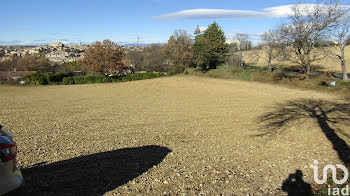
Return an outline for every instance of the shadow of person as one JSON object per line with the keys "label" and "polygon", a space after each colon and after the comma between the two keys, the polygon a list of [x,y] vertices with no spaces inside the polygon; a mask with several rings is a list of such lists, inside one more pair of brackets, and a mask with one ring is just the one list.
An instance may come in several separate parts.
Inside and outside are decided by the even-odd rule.
{"label": "shadow of person", "polygon": [[15,195],[58,195],[101,195],[108,192],[140,175],[161,162],[171,150],[165,147],[155,146],[143,146],[145,147],[127,148],[99,153],[83,156],[46,165],[37,165],[30,168],[21,169],[26,183],[24,187],[12,193]]}
{"label": "shadow of person", "polygon": [[283,191],[288,193],[288,196],[312,196],[314,195],[311,188],[310,184],[306,183],[303,179],[303,175],[301,170],[296,170],[296,172],[292,174],[290,174],[288,178],[284,181],[283,180],[282,189]]}
{"label": "shadow of person", "polygon": [[[340,160],[346,165],[350,165],[350,149],[347,144],[342,138],[338,136],[337,132],[331,126],[338,123],[347,124],[350,122],[350,104],[344,103],[338,103],[329,101],[309,99],[299,99],[291,101],[284,103],[275,105],[274,110],[263,115],[259,117],[259,121],[266,124],[264,125],[269,129],[264,133],[257,135],[262,136],[276,133],[282,130],[286,130],[285,128],[293,125],[301,120],[311,119],[315,119],[317,122],[319,127],[328,140],[332,143],[334,149],[337,153]],[[343,133],[340,129],[338,132]],[[342,135],[346,135],[346,133]]]}

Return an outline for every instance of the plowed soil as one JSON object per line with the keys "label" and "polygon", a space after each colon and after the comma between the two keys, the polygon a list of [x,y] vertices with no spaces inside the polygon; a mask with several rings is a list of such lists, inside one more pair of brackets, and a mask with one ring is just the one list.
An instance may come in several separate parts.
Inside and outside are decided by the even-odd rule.
{"label": "plowed soil", "polygon": [[26,181],[26,185],[15,193],[67,194],[110,195],[116,194],[153,195],[288,195],[287,183],[289,176],[298,170],[302,171],[304,184],[313,186],[313,170],[309,167],[316,159],[321,165],[344,163],[347,150],[335,147],[326,131],[333,131],[338,140],[348,144],[350,131],[346,118],[350,117],[348,101],[337,95],[306,90],[292,89],[281,86],[250,82],[205,78],[190,76],[176,76],[148,80],[119,83],[61,86],[0,86],[0,123],[13,134],[19,149],[17,160]]}

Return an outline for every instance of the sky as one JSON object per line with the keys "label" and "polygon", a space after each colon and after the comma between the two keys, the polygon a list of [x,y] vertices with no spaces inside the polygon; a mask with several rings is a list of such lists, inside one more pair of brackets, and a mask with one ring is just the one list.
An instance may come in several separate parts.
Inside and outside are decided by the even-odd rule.
{"label": "sky", "polygon": [[[250,33],[252,39],[258,40],[260,34],[266,30],[275,28],[284,21],[290,12],[289,5],[301,2],[294,0],[202,0],[61,0],[57,1],[51,0],[24,0],[8,1],[2,0],[0,6],[2,21],[0,25],[0,45],[34,45],[61,42],[68,44],[73,43],[88,43],[109,39],[120,44],[135,43],[165,43],[176,29],[184,29],[193,35],[194,30],[197,25],[203,29],[215,21],[224,31],[228,39],[233,39],[233,35],[238,32]],[[350,5],[349,0],[343,0],[342,5]],[[315,1],[304,0],[303,3],[311,3]]]}

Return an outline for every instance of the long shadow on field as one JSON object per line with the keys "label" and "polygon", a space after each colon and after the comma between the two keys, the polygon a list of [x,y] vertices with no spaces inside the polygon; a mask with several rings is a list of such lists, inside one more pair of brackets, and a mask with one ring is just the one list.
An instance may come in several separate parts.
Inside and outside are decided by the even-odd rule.
{"label": "long shadow on field", "polygon": [[283,191],[288,193],[288,196],[312,196],[314,195],[311,188],[311,185],[307,183],[303,180],[303,175],[301,170],[296,170],[296,172],[292,174],[291,173],[287,179],[283,181],[282,188]]}
{"label": "long shadow on field", "polygon": [[171,150],[165,147],[155,146],[143,146],[145,147],[119,149],[119,150],[105,152],[79,157],[50,164],[41,166],[36,166],[22,170],[25,181],[25,186],[11,194],[18,195],[66,195],[101,195],[108,192],[140,175],[161,162]]}
{"label": "long shadow on field", "polygon": [[[269,131],[268,131],[260,135],[266,135],[280,132],[282,129],[293,125],[293,123],[300,123],[300,120],[313,119],[317,120],[319,126],[323,133],[332,144],[333,145],[333,149],[337,152],[340,159],[345,165],[350,165],[350,151],[349,147],[345,141],[338,136],[336,132],[330,125],[338,123],[349,124],[350,120],[350,104],[344,103],[338,103],[327,101],[322,100],[304,99],[300,99],[291,101],[281,104],[276,105],[272,111],[261,116],[259,120],[265,123]],[[348,140],[350,135],[343,134]],[[318,138],[310,138],[310,141],[316,139]],[[341,133],[343,132],[340,130],[336,130]]]}

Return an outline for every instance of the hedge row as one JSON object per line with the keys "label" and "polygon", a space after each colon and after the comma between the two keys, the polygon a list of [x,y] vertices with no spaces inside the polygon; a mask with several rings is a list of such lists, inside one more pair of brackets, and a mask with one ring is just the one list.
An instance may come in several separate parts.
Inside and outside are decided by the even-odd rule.
{"label": "hedge row", "polygon": [[141,80],[155,78],[161,77],[167,75],[164,73],[153,73],[149,72],[151,73],[138,73],[115,77],[97,76],[85,76],[71,77],[67,77],[63,78],[62,83],[62,84],[66,85],[75,84],[82,84],[99,83],[118,82]]}
{"label": "hedge row", "polygon": [[78,76],[74,77],[67,77],[63,78],[62,83],[63,84],[65,85],[70,84],[83,84],[100,83],[105,83],[112,82],[112,79],[110,77],[100,76]]}
{"label": "hedge row", "polygon": [[54,73],[49,72],[44,74],[40,73],[36,73],[28,75],[27,74],[24,78],[26,82],[26,84],[37,85],[43,85],[54,84],[58,84],[64,79],[62,78],[69,76],[60,72]]}
{"label": "hedge row", "polygon": [[156,73],[151,72],[147,73],[138,73],[126,75],[122,77],[118,78],[117,77],[117,81],[129,81],[140,80],[156,78],[165,76],[167,74],[163,73]]}
{"label": "hedge row", "polygon": [[72,77],[69,75],[58,72],[54,74],[50,72],[45,74],[37,73],[32,74],[25,76],[25,78],[26,84],[37,85],[41,85],[62,84],[66,85],[75,84],[82,84],[99,83],[120,82],[140,80],[155,78],[162,77],[167,75],[169,76],[177,74],[179,72],[173,71],[172,72],[164,73],[152,73],[154,72],[143,73],[127,74],[129,75],[111,77],[101,76],[80,76]]}

